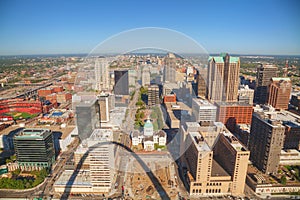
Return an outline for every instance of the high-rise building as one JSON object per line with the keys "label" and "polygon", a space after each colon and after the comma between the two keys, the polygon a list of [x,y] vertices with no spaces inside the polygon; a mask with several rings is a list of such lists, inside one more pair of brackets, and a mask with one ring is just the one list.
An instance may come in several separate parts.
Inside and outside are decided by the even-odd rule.
{"label": "high-rise building", "polygon": [[296,94],[293,94],[291,97],[291,105],[293,105],[294,106],[296,110],[300,111],[300,93]]}
{"label": "high-rise building", "polygon": [[197,93],[196,95],[201,98],[205,99],[207,94],[207,87],[204,77],[200,74],[198,70],[197,71],[197,76],[196,80],[197,86]]}
{"label": "high-rise building", "polygon": [[273,65],[258,64],[260,65],[257,67],[256,82],[255,93],[254,102],[258,104],[266,104],[268,99],[268,87],[270,83],[271,78],[277,76],[277,72],[278,68]]}
{"label": "high-rise building", "polygon": [[253,103],[254,94],[254,90],[249,88],[249,86],[247,85],[242,85],[239,87],[238,94],[238,100],[239,102],[248,104],[252,105]]}
{"label": "high-rise building", "polygon": [[252,105],[243,103],[235,102],[237,103],[231,102],[218,102],[214,104],[217,106],[217,121],[220,122],[224,123],[228,129],[232,132],[234,132],[236,124],[251,124],[252,115],[253,109]]}
{"label": "high-rise building", "polygon": [[228,132],[228,133],[224,132],[226,133],[220,134],[219,138],[214,147],[215,158],[217,162],[221,163],[222,167],[229,173],[232,178],[232,184],[231,186],[232,194],[236,195],[243,194],[245,185],[248,166],[249,157],[251,152],[243,146],[237,139],[235,136]]}
{"label": "high-rise building", "polygon": [[150,85],[148,88],[148,104],[149,106],[156,105],[160,104],[159,91],[159,86],[157,85]]}
{"label": "high-rise building", "polygon": [[47,129],[25,129],[17,133],[14,137],[14,146],[17,158],[17,162],[21,169],[28,170],[38,170],[42,168],[50,168],[55,161],[55,153],[53,137],[51,130]]}
{"label": "high-rise building", "polygon": [[164,82],[175,83],[176,81],[176,57],[170,56],[169,56],[164,59],[165,64],[163,74],[163,80]]}
{"label": "high-rise building", "polygon": [[102,94],[98,95],[98,103],[100,107],[100,122],[108,122],[110,118],[110,110],[113,110],[112,103],[114,96],[111,95],[107,93],[100,93]]}
{"label": "high-rise building", "polygon": [[214,146],[210,147],[207,143],[201,132],[195,130],[187,132],[185,141],[184,162],[187,168],[187,173],[186,177],[189,185],[189,192],[191,196],[212,195],[212,196],[229,195],[240,195],[244,193],[245,182],[247,173],[249,154],[251,153],[227,130],[222,128],[217,131],[223,131],[218,133]]}
{"label": "high-rise building", "polygon": [[197,122],[202,122],[206,121],[211,122],[217,121],[216,120],[217,107],[214,105],[205,100],[201,99],[193,98],[192,101],[192,113],[194,117]]}
{"label": "high-rise building", "polygon": [[99,193],[103,193],[108,192],[111,190],[115,169],[115,153],[114,155],[115,146],[111,143],[113,140],[113,134],[112,130],[106,129],[95,129],[90,137],[82,141],[82,142],[74,154],[75,165],[81,164],[81,170],[89,171],[89,177],[84,181],[92,186],[91,187],[92,192]]}
{"label": "high-rise building", "polygon": [[216,101],[234,102],[237,101],[238,94],[239,76],[240,65],[240,61],[239,57],[233,57],[226,54],[222,54],[219,56],[211,57],[209,58],[208,67],[207,84],[208,82],[208,99],[215,102]]}
{"label": "high-rise building", "polygon": [[271,84],[270,82],[269,89],[268,104],[273,106],[274,108],[279,109],[288,109],[288,105],[290,100],[290,96],[292,88],[292,86],[291,82],[289,78],[273,78],[275,77],[271,78]]}
{"label": "high-rise building", "polygon": [[281,121],[276,119],[272,119],[272,115],[268,115],[262,112],[254,112],[253,115],[251,126],[250,134],[249,143],[248,147],[251,152],[251,159],[253,163],[258,169],[267,174],[276,174],[278,170],[280,158],[280,153],[283,146],[284,140],[285,127],[283,125]]}
{"label": "high-rise building", "polygon": [[100,122],[99,117],[100,108],[97,100],[95,99],[90,99],[92,100],[88,100],[80,102],[76,107],[76,119],[78,130],[78,134],[81,140],[88,138],[96,127],[98,127]]}
{"label": "high-rise building", "polygon": [[97,58],[95,62],[95,79],[96,85],[95,89],[99,91],[108,90],[109,88],[109,67],[110,63],[108,59],[106,58]]}
{"label": "high-rise building", "polygon": [[142,70],[142,81],[141,79],[142,83],[142,86],[146,86],[150,85],[150,68],[148,66],[144,66]]}
{"label": "high-rise building", "polygon": [[118,70],[114,71],[114,78],[115,82],[114,89],[114,94],[117,95],[128,95],[129,93],[129,87],[128,74],[128,70]]}

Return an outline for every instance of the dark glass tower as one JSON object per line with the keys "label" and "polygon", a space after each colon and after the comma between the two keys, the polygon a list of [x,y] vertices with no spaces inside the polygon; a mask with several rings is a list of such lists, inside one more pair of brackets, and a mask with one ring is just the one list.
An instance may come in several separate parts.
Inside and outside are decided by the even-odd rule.
{"label": "dark glass tower", "polygon": [[14,136],[14,145],[18,163],[21,168],[29,169],[34,169],[47,168],[51,167],[55,160],[55,152],[54,147],[53,136],[51,130],[47,129],[25,129]]}

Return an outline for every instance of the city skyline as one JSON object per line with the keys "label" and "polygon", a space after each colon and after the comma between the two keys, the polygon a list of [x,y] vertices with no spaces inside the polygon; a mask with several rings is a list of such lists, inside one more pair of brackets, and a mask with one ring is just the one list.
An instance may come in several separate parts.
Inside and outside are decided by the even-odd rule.
{"label": "city skyline", "polygon": [[0,25],[2,29],[0,36],[0,55],[60,54],[67,54],[88,53],[100,43],[111,36],[127,30],[144,27],[160,27],[178,31],[192,38],[206,49],[209,53],[228,52],[232,54],[288,55],[300,55],[300,37],[299,14],[297,10],[299,3],[293,0],[287,1],[264,1],[260,2],[246,1],[215,1],[211,2],[207,1],[196,2],[192,1],[186,3],[175,1],[167,1],[161,2],[155,1],[150,3],[134,1],[126,2],[101,2],[91,1],[83,3],[82,1],[62,2],[54,1],[48,2],[28,1],[24,2],[18,1],[1,1],[0,6],[1,16]]}

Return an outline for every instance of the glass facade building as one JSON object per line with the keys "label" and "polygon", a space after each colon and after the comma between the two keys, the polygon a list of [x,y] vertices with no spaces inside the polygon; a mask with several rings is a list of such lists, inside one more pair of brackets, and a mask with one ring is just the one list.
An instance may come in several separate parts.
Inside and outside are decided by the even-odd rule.
{"label": "glass facade building", "polygon": [[55,160],[55,152],[54,147],[53,136],[51,130],[47,129],[25,129],[14,136],[14,145],[18,163],[21,168],[28,168],[35,169],[46,168],[51,167]]}

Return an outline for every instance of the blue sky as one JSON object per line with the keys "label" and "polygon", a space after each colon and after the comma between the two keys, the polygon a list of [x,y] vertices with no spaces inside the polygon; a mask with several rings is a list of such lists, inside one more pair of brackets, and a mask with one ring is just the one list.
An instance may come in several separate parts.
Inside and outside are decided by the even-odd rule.
{"label": "blue sky", "polygon": [[0,55],[41,54],[72,53],[88,53],[99,43],[111,36],[125,30],[142,27],[160,27],[172,29],[183,33],[193,38],[199,43],[210,53],[224,52],[246,54],[275,54],[300,55],[300,2],[296,0],[281,0],[249,1],[245,0],[201,1],[150,0],[146,1],[139,0],[107,1],[94,0],[80,1],[75,0],[63,1],[53,0],[49,1],[29,0],[0,0]]}

